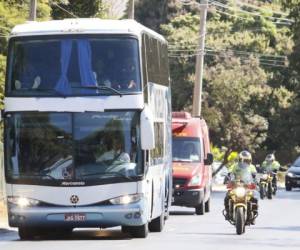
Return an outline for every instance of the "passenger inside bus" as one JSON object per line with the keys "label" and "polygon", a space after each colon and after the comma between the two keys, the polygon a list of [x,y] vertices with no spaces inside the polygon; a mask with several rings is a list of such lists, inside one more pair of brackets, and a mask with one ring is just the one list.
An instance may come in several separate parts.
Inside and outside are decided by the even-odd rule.
{"label": "passenger inside bus", "polygon": [[28,62],[23,63],[22,62],[18,68],[19,70],[16,74],[15,85],[14,83],[15,87],[16,90],[23,89],[37,89],[41,83],[41,78],[38,74],[37,72],[38,72],[36,68],[28,61]]}
{"label": "passenger inside bus", "polygon": [[136,90],[137,86],[137,77],[136,64],[132,58],[127,58],[121,63],[121,67],[119,72],[118,85],[117,87],[122,90]]}
{"label": "passenger inside bus", "polygon": [[105,68],[104,62],[102,60],[98,60],[95,64],[94,69],[95,71],[93,72],[95,76],[96,81],[98,86],[104,86],[111,87],[112,84],[111,81],[110,77],[107,74],[107,70]]}

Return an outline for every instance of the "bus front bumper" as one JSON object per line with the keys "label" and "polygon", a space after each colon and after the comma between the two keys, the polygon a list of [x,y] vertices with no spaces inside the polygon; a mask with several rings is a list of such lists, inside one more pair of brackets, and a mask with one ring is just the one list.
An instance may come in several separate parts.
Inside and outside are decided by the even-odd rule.
{"label": "bus front bumper", "polygon": [[61,207],[57,206],[45,207],[31,207],[21,208],[15,205],[10,204],[8,211],[9,225],[12,227],[58,227],[56,226],[69,228],[82,227],[98,227],[129,226],[136,226],[145,224],[147,221],[147,213],[145,210],[145,203],[142,201],[136,203],[125,205],[112,205],[69,207]]}

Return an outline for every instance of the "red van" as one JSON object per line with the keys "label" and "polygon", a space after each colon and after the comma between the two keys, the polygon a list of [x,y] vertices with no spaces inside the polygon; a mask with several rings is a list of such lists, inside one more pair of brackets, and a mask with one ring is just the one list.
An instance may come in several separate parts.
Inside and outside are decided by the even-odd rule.
{"label": "red van", "polygon": [[172,143],[173,161],[173,200],[172,205],[191,207],[194,207],[197,215],[202,215],[210,210],[210,198],[212,182],[212,172],[211,165],[213,161],[213,157],[210,150],[209,134],[207,125],[204,119],[193,117],[187,112],[172,112],[172,127],[173,139]]}

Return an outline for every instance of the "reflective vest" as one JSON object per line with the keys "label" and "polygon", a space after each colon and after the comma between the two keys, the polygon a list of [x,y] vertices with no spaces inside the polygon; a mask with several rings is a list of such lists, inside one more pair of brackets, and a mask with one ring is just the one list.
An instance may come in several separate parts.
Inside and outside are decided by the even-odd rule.
{"label": "reflective vest", "polygon": [[257,172],[255,166],[252,164],[251,164],[246,168],[242,168],[240,167],[240,163],[235,163],[229,171],[231,173],[235,176],[235,179],[239,179],[245,182],[245,183],[249,183],[253,182],[253,178],[252,174],[256,174]]}
{"label": "reflective vest", "polygon": [[264,161],[262,164],[262,168],[265,170],[279,170],[280,166],[280,163],[278,161],[274,161],[270,164],[271,163],[267,163],[267,161]]}

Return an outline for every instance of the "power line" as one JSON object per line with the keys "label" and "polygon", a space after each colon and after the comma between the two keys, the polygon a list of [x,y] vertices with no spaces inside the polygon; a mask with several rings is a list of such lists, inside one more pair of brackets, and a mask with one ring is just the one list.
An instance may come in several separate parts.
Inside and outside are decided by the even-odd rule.
{"label": "power line", "polygon": [[213,51],[217,51],[234,52],[240,54],[257,55],[255,56],[266,57],[273,57],[284,58],[288,58],[284,55],[280,55],[264,54],[256,52],[243,51],[239,50],[229,49],[217,49],[207,48],[207,50]]}
{"label": "power line", "polygon": [[[253,53],[246,53],[239,55],[234,55],[242,59],[248,59],[251,57],[249,56],[254,56],[262,62],[267,62],[280,63],[285,64],[287,61],[287,57],[283,57],[279,56],[277,57],[272,55],[268,55],[258,56],[257,54]],[[188,50],[184,51],[171,51],[170,57],[178,57],[176,56],[183,57],[190,57],[195,56],[201,54],[202,50]],[[223,57],[234,56],[231,50],[219,50],[205,49],[205,54],[215,55],[218,56]],[[184,54],[183,52],[187,53],[191,52],[193,54]]]}
{"label": "power line", "polygon": [[[262,66],[266,66],[280,68],[287,68],[287,66],[285,65],[280,64],[280,65],[275,63],[277,62],[271,63],[263,62],[259,61],[259,65]],[[168,57],[172,58],[189,58],[197,56],[197,54],[192,54],[194,55],[188,55],[180,56],[172,55]],[[228,56],[223,56],[211,54],[205,54],[205,56],[214,57],[219,56],[217,57],[230,58],[232,57]],[[241,60],[241,65],[250,65],[247,63],[248,64],[242,62],[245,62],[250,60],[247,58],[240,58]]]}
{"label": "power line", "polygon": [[64,8],[59,4],[55,2],[51,1],[51,3],[62,10],[66,13],[67,13],[73,17],[78,18],[80,17],[77,16],[73,13],[69,11]]}
{"label": "power line", "polygon": [[[229,16],[239,18],[245,20],[249,20],[249,16],[247,19],[247,17],[243,17],[239,15],[231,14],[227,12],[219,10],[220,9],[216,9],[215,8],[216,12]],[[293,23],[283,22],[279,22],[269,21],[277,25],[290,25]],[[264,15],[263,17],[265,17]]]}
{"label": "power line", "polygon": [[[261,62],[259,59],[259,65],[266,66],[276,67],[281,68],[287,68],[287,66],[285,65],[281,65],[275,64],[279,61],[272,61],[275,63]],[[191,58],[196,56],[200,54],[198,53],[194,53],[196,54],[182,55],[169,55],[169,58]],[[228,55],[219,55],[215,54],[205,53],[205,56],[209,56],[227,58],[232,58],[232,56]],[[239,58],[245,61],[246,60],[250,61],[249,60],[249,58]],[[245,64],[241,63],[241,65],[247,65],[249,64]]]}
{"label": "power line", "polygon": [[[239,1],[236,1],[237,4],[240,5],[249,7],[255,9],[265,11],[270,12],[270,10],[265,8],[260,7],[258,6],[243,2]],[[288,16],[288,13],[281,12],[272,10],[271,12],[275,14],[278,14],[284,16]]]}
{"label": "power line", "polygon": [[[216,52],[216,53],[227,52],[231,52],[236,54],[247,55],[251,55],[259,57],[263,57],[280,58],[286,61],[287,57],[288,56],[283,55],[265,54],[256,52],[237,50],[224,48],[220,49],[214,49],[206,46],[205,51]],[[196,49],[192,47],[193,48],[187,49],[169,49],[169,52],[198,52],[202,50]],[[192,45],[195,47],[198,45]]]}
{"label": "power line", "polygon": [[251,15],[257,16],[274,20],[280,20],[290,22],[292,23],[294,21],[290,19],[276,17],[270,16],[263,16],[262,14],[255,12],[251,12],[237,8],[226,5],[217,1],[212,0],[214,1],[209,2],[213,5],[223,8],[231,10],[237,11]]}

